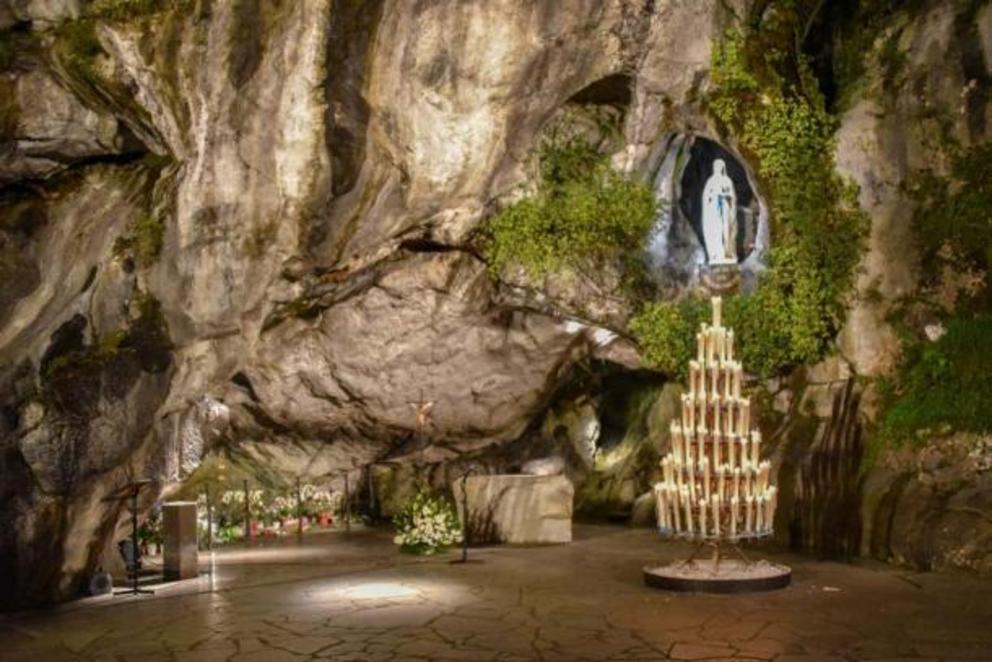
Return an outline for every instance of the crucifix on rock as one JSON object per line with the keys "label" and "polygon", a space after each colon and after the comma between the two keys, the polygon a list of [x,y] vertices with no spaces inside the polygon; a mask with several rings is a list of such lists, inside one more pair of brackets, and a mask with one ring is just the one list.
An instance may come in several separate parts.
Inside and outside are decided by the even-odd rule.
{"label": "crucifix on rock", "polygon": [[416,417],[416,433],[418,438],[422,440],[426,429],[432,422],[432,412],[435,402],[433,401],[425,401],[423,391],[421,391],[420,399],[416,402],[407,403],[414,409]]}

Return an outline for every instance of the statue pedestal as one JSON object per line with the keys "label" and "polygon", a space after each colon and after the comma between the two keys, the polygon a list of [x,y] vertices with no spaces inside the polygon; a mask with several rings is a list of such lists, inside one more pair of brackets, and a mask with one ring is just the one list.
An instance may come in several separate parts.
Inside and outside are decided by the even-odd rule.
{"label": "statue pedestal", "polygon": [[571,542],[574,487],[569,480],[561,475],[542,476],[532,475],[477,475],[464,480],[465,495],[462,491],[463,483],[460,479],[452,486],[463,522],[466,515],[462,510],[463,495],[467,502],[467,528],[471,542],[499,542],[517,544],[547,544]]}
{"label": "statue pedestal", "polygon": [[197,507],[195,502],[171,502],[163,504],[162,511],[163,535],[163,571],[166,580],[178,580],[196,577],[198,568],[197,521]]}
{"label": "statue pedestal", "polygon": [[735,263],[724,265],[710,265],[702,270],[700,281],[709,294],[723,294],[737,290],[740,286],[742,280],[739,265]]}

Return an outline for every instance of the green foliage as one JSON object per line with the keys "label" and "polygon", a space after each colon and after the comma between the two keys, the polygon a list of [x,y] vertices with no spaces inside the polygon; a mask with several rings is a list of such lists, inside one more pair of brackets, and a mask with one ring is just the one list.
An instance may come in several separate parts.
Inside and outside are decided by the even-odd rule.
{"label": "green foliage", "polygon": [[96,58],[106,54],[96,35],[95,24],[92,20],[81,19],[72,21],[67,21],[60,25],[55,32],[56,39],[54,47],[54,52],[65,67],[68,73],[75,79],[92,85],[99,86],[103,83],[102,79],[95,66]]}
{"label": "green foliage", "polygon": [[486,228],[484,251],[494,274],[511,265],[521,265],[533,278],[568,267],[583,268],[591,263],[604,262],[642,249],[657,213],[655,197],[648,185],[627,180],[611,168],[606,157],[584,143],[575,140],[562,144],[546,143],[540,155],[540,184],[536,195],[513,204],[491,219]]}
{"label": "green foliage", "polygon": [[648,303],[630,322],[630,329],[640,344],[645,362],[653,367],[670,375],[685,378],[688,368],[687,362],[694,356],[696,332],[701,322],[706,321],[706,310],[703,301],[689,300],[679,303],[665,301]]}
{"label": "green foliage", "polygon": [[191,0],[92,0],[86,8],[85,15],[89,17],[115,21],[126,21],[161,12],[170,9],[182,9],[189,8],[193,4]]}
{"label": "green foliage", "polygon": [[[773,242],[767,268],[753,294],[730,297],[725,303],[725,321],[736,329],[745,366],[765,376],[784,372],[797,365],[817,361],[825,354],[841,323],[846,295],[850,293],[868,225],[866,215],[857,207],[856,190],[836,173],[833,157],[836,122],[827,112],[803,61],[789,51],[790,45],[777,48],[774,39],[791,32],[780,27],[787,17],[763,33],[743,35],[732,31],[714,51],[712,75],[715,88],[709,100],[710,109],[728,130],[740,136],[740,144],[755,161],[771,207]],[[665,309],[664,313],[650,306],[634,319],[632,328],[652,365],[682,370],[688,353],[682,343],[668,340],[701,317],[691,303]],[[651,331],[652,323],[661,327]]]}
{"label": "green foliage", "polygon": [[983,314],[974,317],[954,319],[946,324],[946,333],[935,342],[923,341],[905,346],[904,365],[898,378],[888,382],[883,390],[884,404],[876,434],[879,441],[890,443],[918,442],[951,429],[984,433],[992,431],[992,354],[988,351],[992,343],[992,315]]}
{"label": "green foliage", "polygon": [[992,143],[986,143],[953,153],[949,176],[945,177],[928,170],[918,175],[910,186],[910,193],[917,206],[914,218],[925,273],[936,274],[942,265],[951,262],[950,266],[981,269],[987,271],[992,264],[992,151]]}
{"label": "green foliage", "polygon": [[113,245],[113,251],[116,256],[122,257],[128,254],[132,255],[137,265],[143,268],[150,266],[154,263],[162,249],[165,229],[161,219],[149,213],[142,213],[133,220],[126,235],[119,236]]}

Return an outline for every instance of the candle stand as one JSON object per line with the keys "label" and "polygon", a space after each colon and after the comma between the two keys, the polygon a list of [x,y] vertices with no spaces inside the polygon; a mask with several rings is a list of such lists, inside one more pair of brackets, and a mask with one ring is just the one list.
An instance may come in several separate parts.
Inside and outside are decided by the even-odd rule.
{"label": "candle stand", "polygon": [[[688,559],[671,564],[644,568],[644,580],[649,586],[671,590],[728,593],[777,589],[789,585],[791,571],[787,566],[749,560],[740,547],[744,542],[771,536],[778,490],[770,481],[771,462],[761,459],[761,434],[751,426],[751,399],[742,396],[743,367],[734,357],[734,331],[721,326],[721,298],[712,298],[713,325],[702,324],[697,337],[697,357],[690,361],[690,391],[682,397],[681,420],[671,422],[671,451],[661,460],[662,480],[654,486],[659,531],[664,535],[690,541],[697,545]],[[713,548],[713,556],[708,561],[696,560],[705,547]],[[737,559],[728,557],[727,551],[736,553]]]}

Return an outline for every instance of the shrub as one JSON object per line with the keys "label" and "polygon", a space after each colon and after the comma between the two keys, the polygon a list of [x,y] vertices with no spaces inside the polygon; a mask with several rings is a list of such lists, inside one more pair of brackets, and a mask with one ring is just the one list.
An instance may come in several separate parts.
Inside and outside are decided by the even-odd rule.
{"label": "shrub", "polygon": [[992,354],[987,350],[992,344],[992,314],[983,314],[972,317],[949,320],[946,326],[946,333],[934,342],[925,341],[905,347],[906,355],[900,375],[884,389],[884,404],[876,433],[880,441],[898,444],[925,440],[929,434],[940,433],[943,428],[984,433],[992,431]]}
{"label": "shrub", "polygon": [[511,205],[492,218],[486,226],[483,248],[492,273],[497,274],[510,265],[520,265],[533,278],[568,267],[583,268],[593,264],[621,258],[625,253],[641,251],[658,212],[654,194],[648,185],[627,180],[611,168],[607,158],[580,141],[573,140],[562,144],[546,143],[540,153],[540,182],[536,195]]}
{"label": "shrub", "polygon": [[449,501],[441,496],[421,489],[404,507],[394,519],[397,534],[393,540],[405,552],[417,554],[434,554],[462,541],[462,533],[458,518],[454,508]]}

